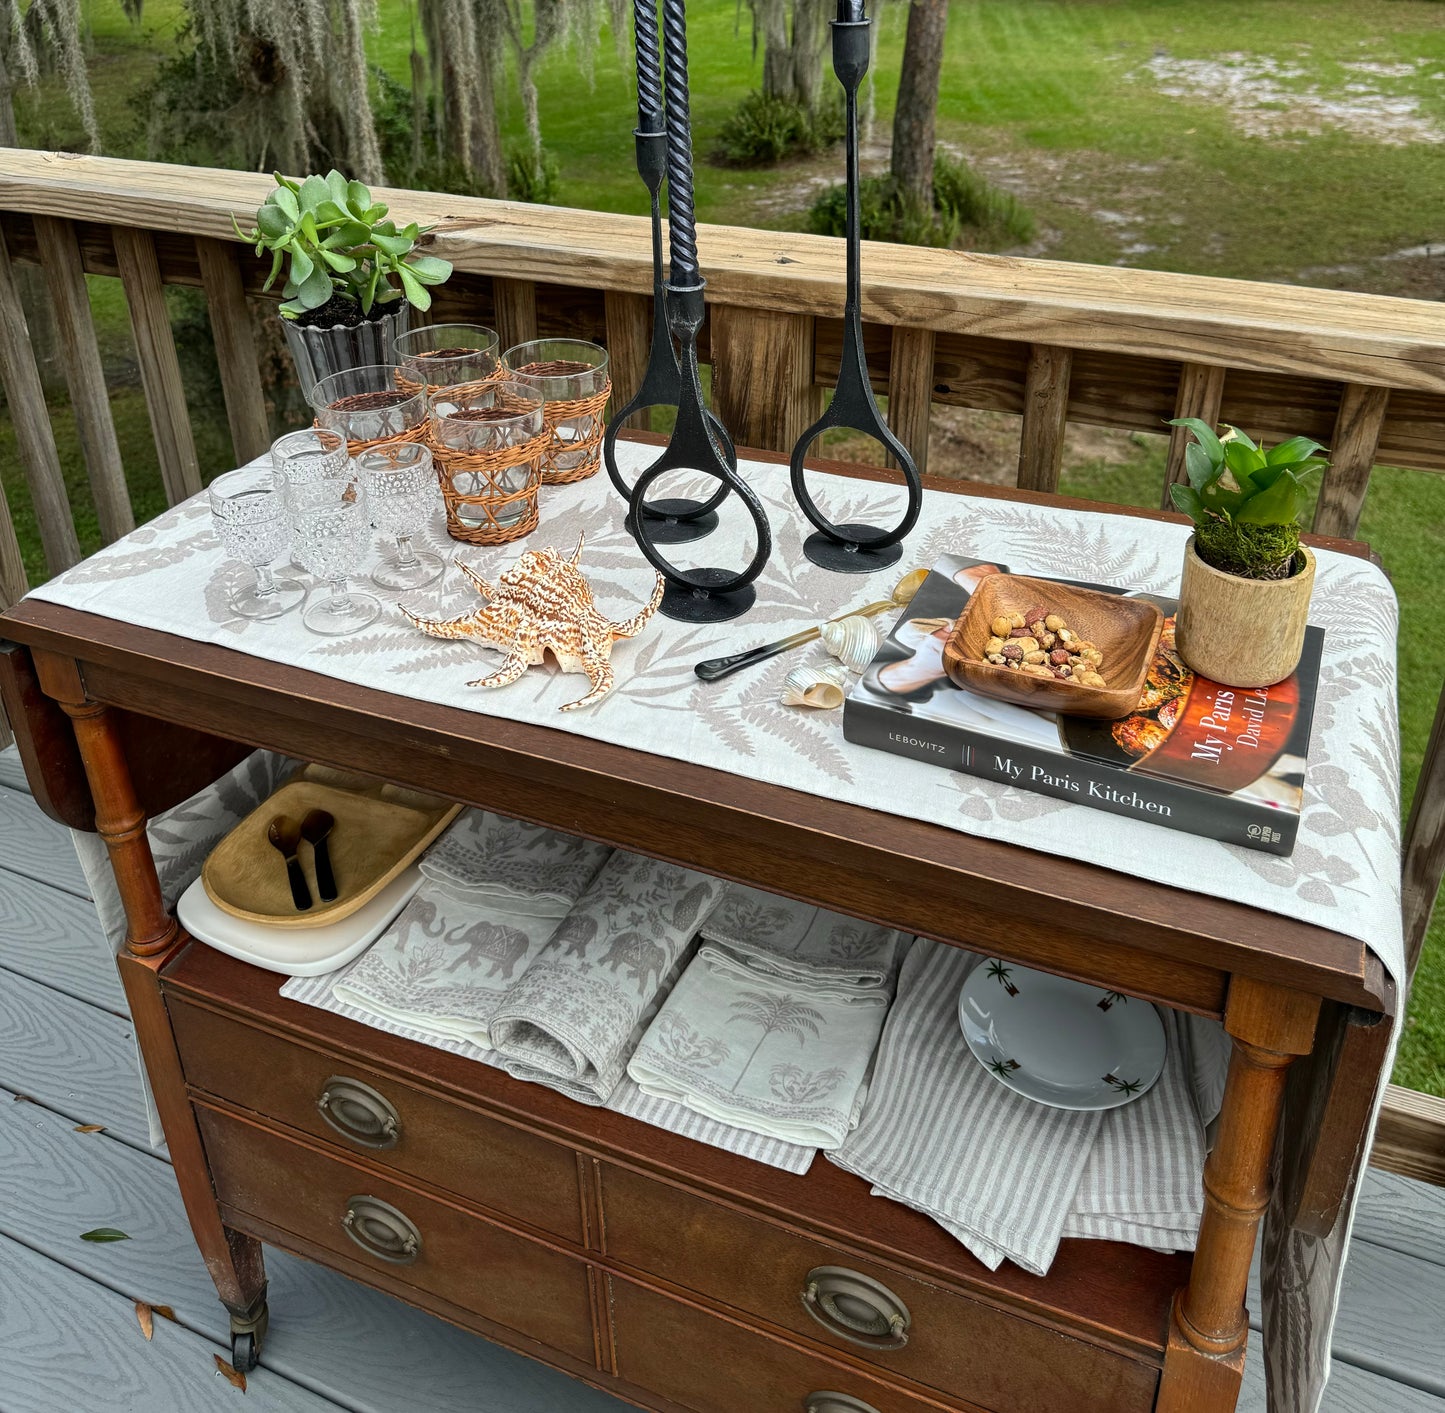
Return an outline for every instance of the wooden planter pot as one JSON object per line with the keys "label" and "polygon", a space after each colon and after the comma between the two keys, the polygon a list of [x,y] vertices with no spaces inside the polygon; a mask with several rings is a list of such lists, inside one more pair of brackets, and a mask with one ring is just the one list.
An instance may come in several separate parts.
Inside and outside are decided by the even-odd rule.
{"label": "wooden planter pot", "polygon": [[1228,686],[1250,689],[1273,685],[1291,675],[1300,661],[1316,569],[1315,556],[1302,545],[1299,551],[1304,566],[1288,579],[1265,581],[1247,579],[1215,569],[1198,556],[1193,535],[1186,545],[1176,624],[1176,647],[1187,665],[1205,677]]}

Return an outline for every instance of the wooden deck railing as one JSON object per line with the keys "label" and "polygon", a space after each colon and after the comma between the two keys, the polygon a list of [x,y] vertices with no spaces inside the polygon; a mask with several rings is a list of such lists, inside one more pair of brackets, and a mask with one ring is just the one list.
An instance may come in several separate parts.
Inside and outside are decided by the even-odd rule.
{"label": "wooden deck railing", "polygon": [[[1079,423],[1158,433],[1174,415],[1237,422],[1264,436],[1309,433],[1333,449],[1313,525],[1323,535],[1354,533],[1375,463],[1445,472],[1445,318],[1433,303],[1316,289],[871,244],[864,253],[866,353],[875,389],[888,395],[890,424],[926,470],[932,405],[942,404],[1019,414],[1018,484],[1045,491],[1058,486],[1066,426]],[[245,221],[272,184],[260,175],[0,148],[0,371],[51,571],[78,558],[77,538],[11,264],[39,262],[52,305],[96,512],[106,539],[130,529],[132,516],[86,293],[85,274],[118,275],[124,289],[165,492],[172,503],[198,490],[202,480],[163,294],[168,284],[205,291],[236,459],[259,455],[271,437],[246,300],[259,297],[265,267],[233,236],[232,213]],[[556,332],[605,342],[619,390],[635,387],[645,361],[650,330],[650,243],[643,219],[416,192],[379,192],[397,215],[435,226],[435,249],[457,267],[430,317],[491,323],[506,345]],[[786,451],[814,418],[840,363],[843,278],[841,241],[707,225],[699,233],[710,308],[701,353],[714,364],[714,393],[723,419],[738,444]],[[1409,824],[1405,868],[1406,928],[1414,964],[1445,864],[1445,698],[1442,702]],[[1445,1128],[1432,1128],[1433,1155],[1405,1131],[1387,1130],[1379,1149],[1445,1182]],[[0,497],[0,606],[26,588],[10,516]],[[1166,480],[1183,476],[1183,437],[1170,441]]]}

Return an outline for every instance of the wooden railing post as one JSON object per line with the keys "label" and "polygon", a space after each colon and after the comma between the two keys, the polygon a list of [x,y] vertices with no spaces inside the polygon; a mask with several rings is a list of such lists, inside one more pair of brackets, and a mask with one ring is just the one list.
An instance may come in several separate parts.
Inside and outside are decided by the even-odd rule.
{"label": "wooden railing post", "polygon": [[36,216],[35,231],[62,350],[65,375],[102,537],[108,544],[136,527],[116,434],[97,341],[81,252],[73,222],[48,216]]}
{"label": "wooden railing post", "polygon": [[720,416],[736,444],[788,453],[814,420],[818,397],[814,381],[814,322],[810,316],[729,305],[709,306],[713,396]]}
{"label": "wooden railing post", "polygon": [[[80,551],[40,376],[30,342],[29,332],[4,237],[0,233],[0,384],[4,387],[20,457],[30,491],[47,564],[52,573],[58,573],[79,561]],[[9,555],[9,546],[0,544],[0,560]],[[21,572],[19,592],[24,593],[25,579]],[[9,541],[14,542],[13,527],[8,529]],[[19,563],[18,546],[13,554]]]}
{"label": "wooden railing post", "polygon": [[1343,389],[1329,452],[1331,465],[1324,471],[1312,529],[1322,535],[1353,537],[1357,529],[1375,460],[1389,400],[1389,388],[1348,384]]}
{"label": "wooden railing post", "polygon": [[895,325],[892,334],[888,391],[888,426],[909,451],[920,474],[926,473],[932,404],[936,336],[932,330]]}
{"label": "wooden railing post", "polygon": [[[1220,415],[1226,370],[1223,366],[1185,363],[1181,367],[1173,414],[1175,418],[1197,417],[1212,428],[1217,426]],[[1170,487],[1187,482],[1185,453],[1192,436],[1186,429],[1177,427],[1170,429],[1165,478],[1160,507],[1165,510],[1174,510]]]}
{"label": "wooden railing post", "polygon": [[[613,392],[609,416],[632,399],[642,382],[649,356],[652,330],[652,301],[650,297],[609,289],[604,291],[606,335]],[[642,430],[650,430],[651,414],[644,409],[627,420],[626,426]]]}
{"label": "wooden railing post", "polygon": [[239,248],[233,243],[198,236],[195,243],[207,302],[234,453],[239,464],[245,464],[265,452],[271,443],[270,426],[260,377],[257,354],[238,261]]}
{"label": "wooden railing post", "polygon": [[535,282],[494,276],[492,281],[494,306],[494,317],[500,342],[499,352],[504,353],[510,347],[534,340],[538,337],[538,329]]}
{"label": "wooden railing post", "polygon": [[174,504],[201,490],[199,466],[187,409],[180,367],[168,315],[154,239],[150,232],[125,225],[112,228],[117,261],[126,298],[162,479],[169,504]]}
{"label": "wooden railing post", "polygon": [[1035,344],[1030,348],[1024,392],[1024,402],[1017,484],[1023,489],[1046,492],[1056,492],[1061,471],[1072,364],[1072,351],[1062,347]]}

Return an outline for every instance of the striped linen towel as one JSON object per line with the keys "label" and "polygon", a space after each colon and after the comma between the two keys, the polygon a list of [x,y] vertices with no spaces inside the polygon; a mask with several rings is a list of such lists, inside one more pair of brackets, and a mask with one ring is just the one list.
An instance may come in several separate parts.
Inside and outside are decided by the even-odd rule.
{"label": "striped linen towel", "polygon": [[782,975],[811,984],[828,978],[865,987],[892,987],[907,939],[900,933],[743,885],[729,885],[717,908],[701,930],[705,941],[717,943],[743,958],[757,962]]}

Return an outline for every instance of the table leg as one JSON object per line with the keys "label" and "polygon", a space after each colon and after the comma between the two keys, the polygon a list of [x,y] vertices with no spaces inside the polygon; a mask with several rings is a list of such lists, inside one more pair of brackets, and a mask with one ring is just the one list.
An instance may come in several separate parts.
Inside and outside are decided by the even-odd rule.
{"label": "table leg", "polygon": [[43,687],[71,717],[95,808],[97,830],[105,842],[127,917],[126,951],[118,957],[118,967],[191,1228],[221,1300],[231,1315],[233,1332],[252,1336],[253,1349],[265,1327],[265,1273],[260,1242],[224,1226],[219,1214],[200,1132],[187,1094],[183,1072],[159,979],[162,967],[184,935],[166,908],[146,832],[146,818],[137,798],[113,716],[103,704],[87,699],[76,663],[46,653],[36,659]]}
{"label": "table leg", "polygon": [[1296,1057],[1311,1052],[1320,999],[1237,976],[1231,984],[1225,1018],[1233,1046],[1217,1139],[1206,1165],[1204,1210],[1189,1285],[1175,1297],[1156,1413],[1226,1413],[1234,1408],[1242,1375],[1248,1327],[1245,1299],[1250,1266],[1259,1226],[1269,1204],[1271,1163],[1281,1116],[1287,1070]]}

